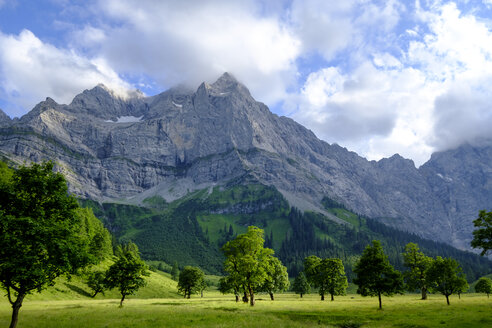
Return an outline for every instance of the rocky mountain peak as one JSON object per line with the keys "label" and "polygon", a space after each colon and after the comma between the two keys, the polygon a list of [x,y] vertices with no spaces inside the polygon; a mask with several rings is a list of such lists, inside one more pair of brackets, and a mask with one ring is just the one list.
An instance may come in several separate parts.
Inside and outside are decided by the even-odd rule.
{"label": "rocky mountain peak", "polygon": [[11,120],[11,118],[6,114],[5,113],[1,108],[0,111],[0,124],[6,122],[10,122]]}

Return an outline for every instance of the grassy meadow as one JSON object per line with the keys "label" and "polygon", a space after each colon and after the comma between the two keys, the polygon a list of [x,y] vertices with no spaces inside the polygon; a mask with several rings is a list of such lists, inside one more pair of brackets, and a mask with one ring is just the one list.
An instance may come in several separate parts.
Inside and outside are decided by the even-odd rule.
{"label": "grassy meadow", "polygon": [[[118,308],[119,299],[40,300],[28,298],[21,309],[19,327],[119,327],[292,327],[463,327],[492,327],[492,300],[483,295],[475,294],[463,294],[459,300],[457,296],[451,296],[451,305],[447,306],[444,296],[431,294],[429,300],[422,302],[416,294],[383,298],[383,310],[378,310],[377,298],[364,298],[358,295],[336,297],[335,301],[320,301],[318,295],[310,294],[301,299],[296,294],[278,294],[275,301],[270,301],[268,295],[258,294],[256,307],[241,303],[236,303],[231,295],[222,295],[215,291],[205,293],[204,298],[195,295],[191,300],[179,298],[128,298],[123,308]],[[0,304],[0,326],[7,327],[10,317],[10,304],[3,298]]]}

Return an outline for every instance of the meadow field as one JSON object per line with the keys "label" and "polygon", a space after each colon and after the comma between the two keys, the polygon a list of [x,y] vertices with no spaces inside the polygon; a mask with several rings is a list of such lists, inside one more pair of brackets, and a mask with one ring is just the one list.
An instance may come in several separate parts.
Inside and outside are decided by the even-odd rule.
{"label": "meadow field", "polygon": [[[178,298],[150,298],[144,299],[130,298],[126,300],[123,308],[118,307],[119,299],[36,300],[26,300],[20,311],[19,328],[66,327],[192,327],[346,327],[399,327],[403,328],[444,327],[492,327],[492,299],[488,299],[484,294],[463,294],[460,299],[453,295],[449,307],[442,295],[430,295],[430,299],[426,301],[419,300],[419,295],[414,294],[383,298],[383,310],[378,310],[377,299],[358,295],[351,295],[336,297],[335,301],[320,301],[318,295],[310,294],[301,299],[298,295],[287,293],[277,295],[275,301],[270,301],[268,295],[258,295],[257,303],[254,307],[241,303],[236,303],[231,295],[222,295],[217,292],[209,292],[202,298],[196,296],[189,300]],[[10,306],[4,297],[0,304],[0,327],[8,327],[11,311]]]}

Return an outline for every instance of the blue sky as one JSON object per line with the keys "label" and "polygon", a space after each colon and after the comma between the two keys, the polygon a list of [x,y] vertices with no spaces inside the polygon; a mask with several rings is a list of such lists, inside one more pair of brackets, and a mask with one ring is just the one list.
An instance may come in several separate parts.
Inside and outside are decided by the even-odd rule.
{"label": "blue sky", "polygon": [[370,159],[378,159],[398,153],[420,165],[434,152],[455,147],[464,142],[477,143],[490,141],[492,133],[492,0],[423,0],[417,1],[377,0],[280,0],[276,1],[176,0],[92,0],[84,1],[50,0],[38,1],[0,0],[0,106],[10,117],[21,116],[48,96],[60,103],[69,103],[75,95],[102,82],[122,96],[128,96],[128,90],[139,89],[148,95],[159,93],[174,85],[183,83],[195,88],[203,81],[213,82],[223,71],[228,71],[247,86],[257,100],[266,103],[274,113],[291,117],[315,132],[321,139],[344,146]]}

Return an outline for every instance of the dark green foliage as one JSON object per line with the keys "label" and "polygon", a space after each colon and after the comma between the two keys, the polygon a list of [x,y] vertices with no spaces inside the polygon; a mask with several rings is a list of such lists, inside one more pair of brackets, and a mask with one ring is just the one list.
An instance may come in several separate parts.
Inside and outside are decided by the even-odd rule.
{"label": "dark green foliage", "polygon": [[304,294],[308,294],[310,291],[311,286],[310,285],[304,273],[305,272],[300,272],[296,278],[295,278],[292,289],[296,294],[300,294],[301,299],[302,298]]}
{"label": "dark green foliage", "polygon": [[398,293],[403,294],[404,288],[403,279],[401,273],[393,268],[393,266],[389,263],[388,258],[384,253],[381,244],[378,240],[374,240],[371,245],[367,246],[355,267],[354,271],[357,275],[353,282],[358,285],[357,293],[363,296],[378,296],[379,302],[379,308],[382,309],[381,295],[390,296]]}
{"label": "dark green foliage", "polygon": [[56,278],[62,274],[75,273],[77,269],[91,263],[97,262],[98,258],[97,254],[91,254],[92,235],[84,229],[83,221],[78,214],[78,204],[74,197],[68,195],[66,182],[62,174],[53,172],[53,163],[48,162],[43,164],[34,164],[30,167],[22,166],[9,177],[10,173],[4,167],[0,184],[0,284],[7,290],[8,298],[12,305],[13,311],[11,327],[15,327],[19,310],[26,295],[35,291],[40,292],[48,286],[53,285]]}
{"label": "dark green foliage", "polygon": [[483,278],[480,278],[475,286],[475,291],[478,293],[483,293],[487,294],[487,298],[492,292],[492,279],[485,277],[481,277]]}
{"label": "dark green foliage", "polygon": [[456,260],[451,258],[444,258],[438,256],[433,262],[428,271],[428,277],[431,290],[439,292],[445,296],[448,305],[450,304],[449,300],[449,296],[455,293],[460,293],[468,289],[468,284],[466,280],[466,277],[463,273],[461,268]]}
{"label": "dark green foliage", "polygon": [[171,271],[171,276],[173,280],[178,281],[180,273],[177,261],[174,261]]}
{"label": "dark green foliage", "polygon": [[233,279],[236,277],[233,275],[229,275],[227,276],[221,277],[219,281],[218,290],[223,294],[233,293],[235,296],[236,302],[239,302],[239,295],[242,287],[241,283],[239,279]]}
{"label": "dark green foliage", "polygon": [[185,266],[180,273],[177,287],[179,292],[183,294],[185,298],[190,298],[192,294],[198,293],[202,291],[206,286],[204,278],[204,274],[203,271],[196,267],[189,266]]}
{"label": "dark green foliage", "polygon": [[267,278],[269,272],[273,270],[270,266],[271,262],[270,258],[274,254],[273,250],[264,247],[263,230],[254,226],[250,226],[247,233],[237,236],[237,238],[225,244],[222,249],[226,258],[224,265],[224,271],[228,274],[229,280],[236,284],[241,285],[243,290],[249,294],[250,302],[251,307],[255,305],[254,293],[259,290]]}
{"label": "dark green foliage", "polygon": [[409,270],[404,272],[404,276],[407,288],[410,291],[421,290],[422,300],[427,300],[427,292],[429,284],[427,273],[433,262],[433,259],[425,255],[419,250],[418,245],[413,243],[409,243],[405,248],[405,253],[403,253],[404,262],[405,266],[409,268]]}
{"label": "dark green foliage", "polygon": [[91,289],[93,293],[93,294],[90,296],[94,298],[98,293],[102,293],[104,296],[104,291],[106,288],[106,279],[105,272],[103,271],[93,271],[88,273],[86,282],[87,286]]}
{"label": "dark green foliage", "polygon": [[327,292],[331,295],[331,300],[333,301],[335,295],[345,295],[345,292],[348,285],[342,261],[339,259],[322,259],[312,255],[308,257],[304,260],[304,270],[307,279],[313,286],[317,288],[322,300]]}
{"label": "dark green foliage", "polygon": [[482,256],[486,254],[492,250],[492,212],[487,212],[484,210],[479,211],[479,217],[475,220],[473,222],[476,229],[473,232],[473,239],[470,245],[474,248],[482,248],[481,254]]}
{"label": "dark green foliage", "polygon": [[90,208],[78,208],[75,212],[76,216],[80,221],[81,230],[81,234],[88,236],[90,241],[89,246],[89,253],[94,256],[98,260],[102,260],[111,257],[113,253],[111,237],[109,231],[105,228],[100,220],[96,218]]}
{"label": "dark green foliage", "polygon": [[145,286],[146,284],[144,276],[148,276],[147,266],[140,258],[138,248],[134,243],[130,242],[128,244],[118,247],[116,251],[116,258],[114,263],[110,266],[105,275],[106,279],[105,285],[109,289],[117,288],[119,290],[122,297],[120,303],[120,307],[122,307],[125,297],[134,293],[141,287]]}
{"label": "dark green foliage", "polygon": [[259,291],[266,292],[269,294],[272,301],[274,300],[274,293],[278,292],[282,292],[288,289],[290,285],[287,269],[276,257],[271,256],[268,260],[269,261],[268,265],[269,269],[264,283],[260,286]]}

